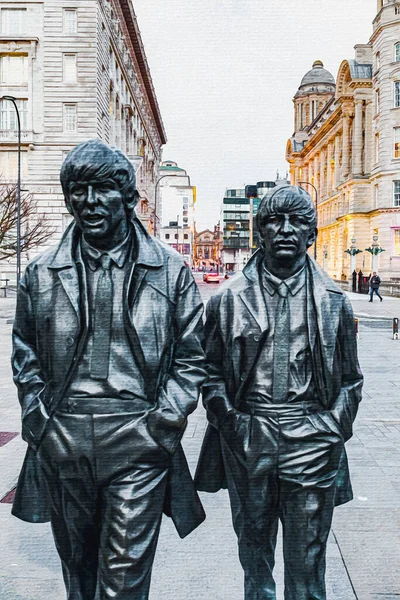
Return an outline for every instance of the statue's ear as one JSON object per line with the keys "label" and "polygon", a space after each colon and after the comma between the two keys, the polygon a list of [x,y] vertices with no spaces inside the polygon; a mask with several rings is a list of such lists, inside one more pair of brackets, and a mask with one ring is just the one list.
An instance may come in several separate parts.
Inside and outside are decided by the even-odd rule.
{"label": "statue's ear", "polygon": [[137,204],[139,200],[139,194],[137,190],[135,190],[133,194],[127,199],[125,199],[126,207],[128,213],[132,213]]}
{"label": "statue's ear", "polygon": [[318,230],[319,229],[315,228],[314,229],[310,231],[308,238],[307,245],[307,247],[311,247],[316,241],[318,233]]}

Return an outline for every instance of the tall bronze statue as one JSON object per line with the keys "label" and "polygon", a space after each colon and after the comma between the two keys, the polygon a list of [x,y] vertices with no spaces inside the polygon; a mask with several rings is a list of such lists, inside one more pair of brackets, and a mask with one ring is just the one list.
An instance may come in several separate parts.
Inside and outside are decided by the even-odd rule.
{"label": "tall bronze statue", "polygon": [[151,573],[163,510],[172,517],[181,538],[191,532],[205,517],[180,444],[188,416],[196,407],[200,386],[204,380],[202,302],[190,271],[176,252],[148,235],[133,212],[138,199],[134,169],[126,156],[97,139],[81,144],[71,151],[60,170],[67,209],[75,218],[58,245],[29,263],[19,289],[13,335],[13,371],[22,409],[22,436],[29,445],[16,493],[12,514],[31,522],[51,521],[69,600],[93,600],[98,586],[101,600],[147,600]]}
{"label": "tall bronze statue", "polygon": [[207,310],[206,345],[209,378],[203,388],[204,402],[210,423],[204,441],[196,476],[198,490],[213,492],[228,486],[234,528],[238,538],[239,556],[245,575],[245,600],[277,600],[273,573],[278,521],[282,521],[286,600],[325,600],[325,555],[334,507],[353,499],[344,444],[352,435],[352,426],[361,397],[362,375],[359,368],[353,314],[348,298],[315,263],[306,252],[317,236],[317,215],[311,198],[301,187],[284,186],[262,199],[257,216],[261,245],[241,273],[232,278],[209,303]]}

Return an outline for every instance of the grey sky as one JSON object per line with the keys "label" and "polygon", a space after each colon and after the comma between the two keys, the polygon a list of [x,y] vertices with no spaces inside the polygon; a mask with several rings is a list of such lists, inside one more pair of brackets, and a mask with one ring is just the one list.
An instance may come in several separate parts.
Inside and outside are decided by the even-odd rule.
{"label": "grey sky", "polygon": [[173,160],[188,171],[197,190],[196,221],[198,230],[213,226],[218,221],[220,204],[226,187],[237,187],[263,180],[274,179],[278,168],[283,175],[288,167],[285,158],[286,141],[293,131],[293,97],[303,76],[319,58],[335,77],[342,59],[354,58],[354,44],[367,43],[372,32],[372,21],[376,14],[376,0],[201,0],[133,0],[168,138],[162,158]]}

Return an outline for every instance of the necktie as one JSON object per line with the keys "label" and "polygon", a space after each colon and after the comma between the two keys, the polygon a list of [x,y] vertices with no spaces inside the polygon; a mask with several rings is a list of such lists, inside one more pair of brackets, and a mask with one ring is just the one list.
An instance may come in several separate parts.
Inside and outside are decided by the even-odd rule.
{"label": "necktie", "polygon": [[107,254],[103,254],[100,259],[101,265],[101,272],[99,276],[96,291],[94,317],[93,345],[92,347],[90,372],[91,378],[98,380],[105,380],[108,378],[111,335],[111,331],[113,304],[113,286],[111,272],[111,259]]}
{"label": "necktie", "polygon": [[276,311],[275,320],[274,346],[273,359],[273,393],[272,395],[274,403],[285,403],[287,399],[290,358],[290,341],[289,337],[290,329],[290,318],[288,297],[289,289],[283,281],[276,290],[279,295],[279,299]]}

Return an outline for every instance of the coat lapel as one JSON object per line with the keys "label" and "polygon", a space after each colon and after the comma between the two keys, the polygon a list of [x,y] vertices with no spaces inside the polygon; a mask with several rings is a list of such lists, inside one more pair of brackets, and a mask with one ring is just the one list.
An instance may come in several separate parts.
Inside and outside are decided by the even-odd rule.
{"label": "coat lapel", "polygon": [[333,365],[339,324],[343,301],[343,292],[330,279],[326,274],[319,270],[313,261],[308,256],[308,273],[309,277],[308,290],[308,324],[310,344],[314,359],[314,364],[318,365],[324,377],[324,390],[329,398],[333,379]]}
{"label": "coat lapel", "polygon": [[79,319],[80,317],[80,301],[79,303],[80,295],[78,273],[76,268],[72,266],[58,272],[58,276],[60,280],[65,292],[69,299]]}
{"label": "coat lapel", "polygon": [[260,259],[260,255],[257,251],[250,260],[243,271],[243,273],[246,278],[246,284],[242,292],[239,293],[239,297],[247,309],[250,316],[257,324],[261,332],[267,331],[269,325],[266,305],[258,271]]}
{"label": "coat lapel", "polygon": [[[64,290],[77,316],[79,323],[81,318],[80,295],[80,291],[79,278],[76,261],[74,256],[79,243],[79,232],[73,222],[66,231],[60,243],[56,253],[48,268],[53,271],[56,272]],[[84,300],[85,308],[85,316],[87,316],[87,302]]]}

